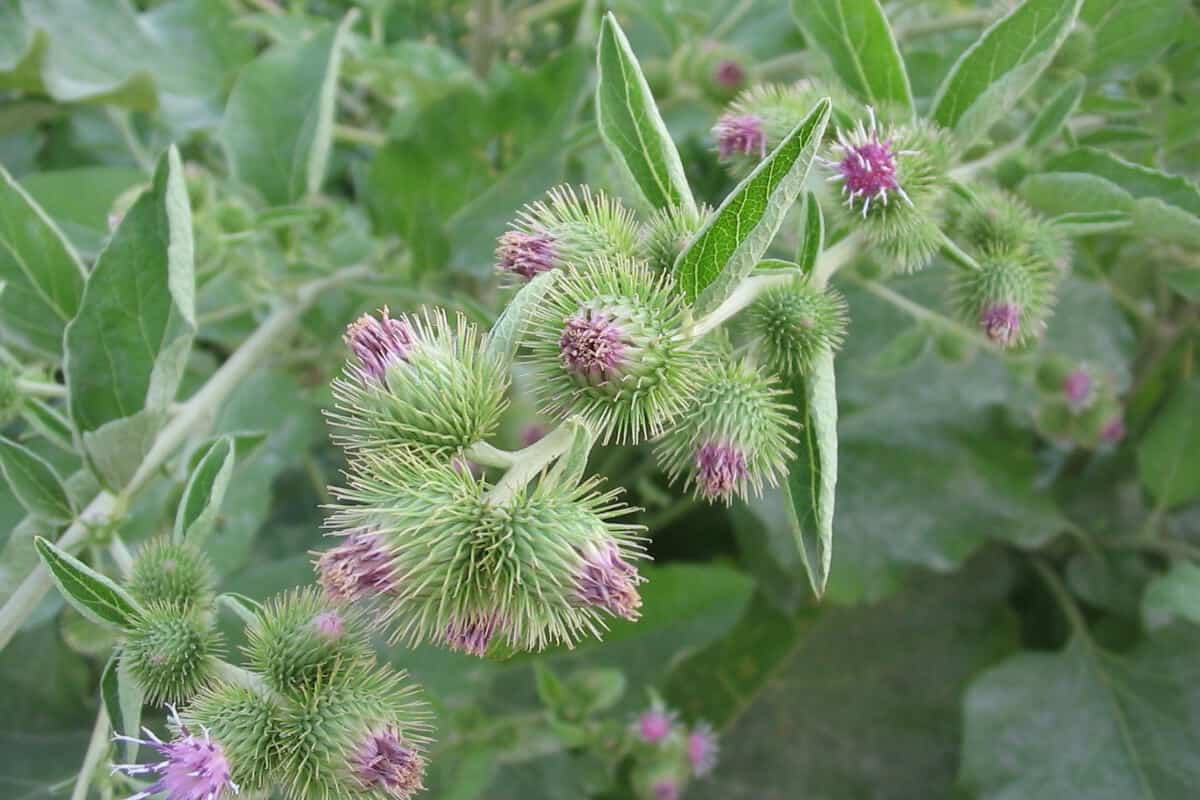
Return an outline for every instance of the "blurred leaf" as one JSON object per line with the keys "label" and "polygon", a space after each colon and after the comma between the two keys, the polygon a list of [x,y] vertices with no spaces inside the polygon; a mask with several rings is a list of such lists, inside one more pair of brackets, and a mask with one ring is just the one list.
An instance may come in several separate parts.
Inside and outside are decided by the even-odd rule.
{"label": "blurred leaf", "polygon": [[1177,387],[1161,413],[1155,419],[1139,443],[1137,452],[1138,474],[1143,484],[1159,503],[1168,508],[1182,505],[1200,497],[1200,399],[1200,378],[1194,378]]}
{"label": "blurred leaf", "polygon": [[124,752],[123,763],[135,763],[138,749],[138,743],[128,739],[140,739],[141,712],[144,701],[144,693],[133,678],[118,650],[112,654],[105,667],[100,680],[101,699],[107,712],[114,734],[130,738],[121,741],[116,747]]}
{"label": "blurred leaf", "polygon": [[1055,137],[1078,107],[1087,83],[1083,76],[1077,76],[1068,82],[1042,107],[1026,135],[1026,144],[1031,147],[1036,147],[1047,143]]}
{"label": "blurred leaf", "polygon": [[59,548],[44,538],[36,537],[35,544],[37,551],[67,601],[83,615],[94,622],[126,629],[132,626],[141,611],[136,601],[123,589],[111,580]]}
{"label": "blurred leaf", "polygon": [[82,254],[93,259],[100,251],[109,235],[109,215],[117,198],[128,189],[147,180],[141,171],[125,167],[94,166],[35,173],[24,177],[23,184],[29,194],[59,226],[68,240]]}
{"label": "blurred leaf", "polygon": [[635,54],[614,15],[609,11],[603,18],[597,52],[597,83],[595,100],[597,124],[614,160],[622,166],[652,208],[680,207],[694,212],[696,206],[676,147],[663,121]]}
{"label": "blurred leaf", "polygon": [[823,214],[815,194],[810,191],[805,194],[802,205],[803,226],[800,237],[800,242],[797,252],[796,261],[801,270],[807,274],[812,275],[818,259],[824,247],[825,225]]}
{"label": "blurred leaf", "polygon": [[1184,0],[1085,0],[1079,18],[1090,26],[1093,37],[1088,72],[1109,78],[1129,77],[1140,67],[1154,62],[1181,33],[1181,21],[1187,5]]}
{"label": "blurred leaf", "polygon": [[1162,630],[1126,655],[1103,651],[1083,633],[1076,633],[1064,649],[1053,654],[1025,653],[1013,657],[974,680],[965,698],[962,783],[979,798],[1021,797],[1030,800],[1181,798],[1190,796],[1200,776],[1200,692],[1194,680],[1194,666],[1200,656],[1200,629],[1188,626]]}
{"label": "blurred leaf", "polygon": [[820,2],[805,0],[791,0],[792,13],[810,45],[820,50],[829,60],[835,73],[845,86],[866,103],[875,107],[888,117],[893,110],[909,117],[913,112],[913,98],[904,63],[879,0],[827,0]]}
{"label": "blurred leaf", "polygon": [[819,102],[809,114],[725,199],[680,255],[674,266],[676,281],[699,315],[705,314],[718,306],[762,258],[802,188],[829,118],[831,103],[827,98]]}
{"label": "blurred leaf", "polygon": [[351,11],[336,28],[331,25],[304,42],[276,44],[245,67],[239,75],[230,96],[218,134],[235,178],[256,187],[270,205],[286,205],[318,192],[323,182],[332,140],[336,93],[342,46],[355,15]]}
{"label": "blurred leaf", "polygon": [[203,549],[203,544],[213,527],[234,468],[235,458],[233,443],[229,437],[222,437],[210,446],[192,472],[179,505],[174,525],[174,541],[187,541]]}
{"label": "blurred leaf", "polygon": [[63,328],[76,315],[83,292],[85,277],[83,267],[64,236],[31,197],[4,169],[0,166],[0,280],[5,281],[5,289],[0,295],[0,339],[18,346],[32,349],[55,361],[61,356]]}
{"label": "blurred leaf", "polygon": [[49,463],[27,448],[0,435],[0,468],[14,494],[29,513],[52,522],[66,523],[74,519],[74,510],[61,480]]}
{"label": "blurred leaf", "polygon": [[1074,25],[1082,0],[1027,0],[985,31],[977,42],[964,52],[943,82],[933,102],[930,118],[941,126],[953,130],[964,145],[973,143],[986,134],[993,124],[1002,118],[1025,93],[1048,65]]}
{"label": "blurred leaf", "polygon": [[189,353],[195,328],[192,226],[179,152],[172,148],[160,160],[151,189],[141,195],[126,215],[88,278],[79,312],[67,329],[64,370],[69,391],[69,410],[90,461],[107,487],[120,489],[128,482],[153,441],[162,416],[174,398]]}
{"label": "blurred leaf", "polygon": [[1142,617],[1148,629],[1162,628],[1179,618],[1200,626],[1200,565],[1185,561],[1174,561],[1166,573],[1153,579],[1147,587],[1142,600]]}

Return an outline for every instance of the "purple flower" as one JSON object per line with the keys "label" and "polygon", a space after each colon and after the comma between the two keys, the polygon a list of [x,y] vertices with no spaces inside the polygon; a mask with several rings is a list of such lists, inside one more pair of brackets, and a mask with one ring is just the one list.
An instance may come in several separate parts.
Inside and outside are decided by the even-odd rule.
{"label": "purple flower", "polygon": [[674,720],[672,714],[658,704],[643,712],[638,716],[634,724],[634,730],[637,736],[644,742],[651,744],[657,744],[668,738],[672,732]]}
{"label": "purple flower", "polygon": [[583,553],[584,557],[576,581],[576,595],[581,602],[600,607],[612,614],[631,620],[637,619],[641,600],[637,588],[639,578],[636,568],[623,559],[617,546],[609,540],[599,547],[589,546]]}
{"label": "purple flower", "polygon": [[500,271],[516,274],[527,279],[552,269],[556,266],[556,249],[554,236],[544,232],[530,233],[518,230],[511,230],[499,237],[495,253],[497,266]]}
{"label": "purple flower", "polygon": [[502,626],[502,622],[498,613],[491,613],[464,618],[452,622],[447,626],[445,634],[447,646],[453,650],[480,657],[484,656],[493,638]]}
{"label": "purple flower", "polygon": [[568,370],[596,384],[610,380],[625,362],[626,348],[624,332],[610,313],[586,309],[569,318],[565,323],[559,342],[561,362]]}
{"label": "purple flower", "polygon": [[735,89],[739,87],[745,82],[746,74],[742,66],[736,61],[732,59],[723,59],[717,63],[713,70],[713,80],[720,86],[731,89]]}
{"label": "purple flower", "polygon": [[678,782],[671,778],[662,778],[655,781],[652,785],[651,790],[653,794],[654,800],[677,800],[680,796],[680,788]]}
{"label": "purple flower", "polygon": [[1004,347],[1009,347],[1016,343],[1020,335],[1021,311],[1016,304],[1001,302],[986,306],[980,315],[979,321],[980,327],[989,340]]}
{"label": "purple flower", "polygon": [[877,122],[873,109],[868,106],[869,126],[864,128],[861,119],[851,132],[839,130],[834,148],[842,154],[837,161],[822,160],[825,164],[834,168],[836,172],[830,180],[842,182],[847,205],[852,207],[856,201],[862,200],[861,214],[865,218],[873,200],[887,205],[889,192],[895,192],[911,206],[912,202],[896,178],[897,167],[896,156],[912,154],[911,151],[893,151],[891,139],[881,139]]}
{"label": "purple flower", "polygon": [[142,800],[161,793],[166,800],[222,800],[238,793],[239,787],[232,781],[229,762],[219,744],[211,740],[208,730],[202,728],[203,738],[192,735],[187,727],[182,724],[174,707],[168,706],[173,720],[180,732],[171,742],[164,742],[147,729],[143,729],[148,739],[120,736],[115,739],[134,742],[155,749],[164,757],[157,763],[114,765],[113,770],[130,776],[157,772],[158,779],[144,790],[133,795],[127,800]]}
{"label": "purple flower", "polygon": [[726,114],[719,118],[713,129],[718,145],[718,154],[721,159],[728,159],[736,153],[747,155],[757,154],[760,159],[766,156],[766,136],[761,118],[755,115],[740,115]]}
{"label": "purple flower", "polygon": [[344,623],[340,614],[335,609],[317,614],[312,621],[312,625],[315,631],[322,637],[328,639],[339,639],[342,635],[344,631]]}
{"label": "purple flower", "polygon": [[687,737],[686,744],[686,755],[693,772],[697,776],[703,776],[710,772],[716,764],[718,748],[716,736],[711,727],[705,723],[700,723],[694,727]]}
{"label": "purple flower", "polygon": [[1073,410],[1078,411],[1087,405],[1091,395],[1092,385],[1092,378],[1088,371],[1082,368],[1077,368],[1067,375],[1063,383],[1063,393],[1068,404]]}
{"label": "purple flower", "polygon": [[396,588],[390,554],[384,547],[380,534],[366,528],[356,528],[344,533],[344,542],[322,554],[317,562],[318,579],[328,598],[339,601],[351,601],[371,598],[393,592]]}
{"label": "purple flower", "polygon": [[739,484],[749,475],[745,454],[741,449],[729,443],[715,442],[706,442],[696,452],[695,460],[697,484],[702,496],[707,499],[729,499]]}
{"label": "purple flower", "polygon": [[350,758],[350,770],[364,790],[378,789],[398,800],[407,800],[423,788],[424,760],[417,750],[409,746],[394,728],[390,727],[369,734]]}
{"label": "purple flower", "polygon": [[406,361],[415,341],[415,334],[411,325],[405,318],[394,319],[389,316],[388,308],[384,306],[378,319],[368,314],[362,316],[347,328],[344,338],[358,363],[359,373],[367,380],[382,382],[390,366]]}
{"label": "purple flower", "polygon": [[1121,441],[1126,435],[1126,429],[1122,414],[1118,414],[1105,423],[1100,433],[1101,441],[1107,444],[1115,444]]}

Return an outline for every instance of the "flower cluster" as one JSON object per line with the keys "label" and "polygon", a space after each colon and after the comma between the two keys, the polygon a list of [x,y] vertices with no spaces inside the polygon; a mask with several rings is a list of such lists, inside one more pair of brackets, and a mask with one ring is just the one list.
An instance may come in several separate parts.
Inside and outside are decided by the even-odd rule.
{"label": "flower cluster", "polygon": [[708,775],[717,766],[718,744],[714,730],[706,723],[700,722],[690,728],[679,723],[678,716],[656,699],[650,707],[637,716],[630,728],[635,744],[635,763],[633,769],[633,784],[638,797],[648,800],[678,800],[690,780]]}

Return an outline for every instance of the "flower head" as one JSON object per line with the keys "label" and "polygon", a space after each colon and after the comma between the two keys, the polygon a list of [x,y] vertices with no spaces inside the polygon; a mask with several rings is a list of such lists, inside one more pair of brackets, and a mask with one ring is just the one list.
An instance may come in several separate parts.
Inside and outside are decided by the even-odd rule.
{"label": "flower head", "polygon": [[1026,252],[1002,250],[979,253],[976,259],[979,268],[956,270],[952,278],[951,295],[963,320],[977,327],[991,342],[1003,348],[1023,347],[1034,343],[1043,333],[1054,302],[1060,273],[1053,265]]}
{"label": "flower head", "polygon": [[1075,412],[1087,406],[1092,397],[1093,381],[1090,373],[1085,369],[1081,367],[1073,370],[1064,378],[1062,386],[1063,395],[1069,407]]}
{"label": "flower head", "polygon": [[496,612],[467,616],[453,620],[446,625],[445,640],[448,648],[470,655],[481,657],[485,655],[496,633],[504,628],[504,619]]}
{"label": "flower head", "polygon": [[609,541],[598,546],[588,545],[581,554],[583,558],[576,581],[577,599],[581,602],[602,608],[614,615],[632,620],[637,619],[641,600],[637,590],[637,583],[641,580],[635,567],[622,558],[620,550],[615,542]]}
{"label": "flower head", "polygon": [[397,800],[407,800],[423,788],[424,759],[418,750],[413,747],[402,737],[393,725],[368,734],[351,756],[349,765],[351,772],[364,790],[376,789]]}
{"label": "flower head", "polygon": [[985,306],[980,313],[979,320],[980,328],[989,340],[1003,347],[1010,347],[1017,343],[1020,337],[1021,329],[1021,308],[1014,303],[1010,302],[997,302]]}
{"label": "flower head", "polygon": [[728,498],[733,494],[739,483],[746,480],[749,475],[745,453],[738,447],[728,442],[709,441],[702,444],[695,452],[696,483],[701,495],[707,500]]}
{"label": "flower head", "polygon": [[150,747],[162,754],[163,760],[155,763],[114,765],[113,770],[130,776],[156,772],[157,780],[144,790],[132,796],[128,800],[141,800],[160,794],[167,800],[224,800],[238,793],[240,787],[232,781],[230,764],[220,744],[212,739],[207,729],[202,729],[202,736],[195,736],[180,720],[174,707],[168,706],[173,720],[179,731],[177,737],[165,743],[148,729],[143,729],[148,739],[120,736],[115,738]]}
{"label": "flower head", "polygon": [[818,357],[827,350],[837,351],[845,337],[848,314],[845,300],[836,290],[817,287],[807,281],[799,281],[771,289],[752,305],[747,316],[749,332],[756,337],[759,350],[769,368],[785,377],[808,374]]}
{"label": "flower head", "polygon": [[897,156],[918,155],[916,151],[895,151],[891,137],[881,139],[879,128],[873,109],[868,106],[869,124],[864,128],[861,118],[854,129],[848,132],[839,128],[834,149],[842,155],[837,161],[827,161],[836,171],[831,179],[842,182],[847,205],[852,206],[861,201],[861,214],[865,219],[873,202],[887,206],[890,192],[899,196],[911,207],[913,202],[897,179]]}
{"label": "flower head", "polygon": [[205,608],[193,606],[184,607],[160,601],[146,604],[128,632],[121,660],[151,702],[178,702],[190,699],[212,678],[215,667],[215,657],[221,650],[222,638],[216,629],[212,614]]}
{"label": "flower head", "polygon": [[135,598],[145,603],[163,603],[182,607],[203,606],[210,602],[214,592],[215,580],[208,558],[193,545],[186,542],[175,542],[165,536],[149,542],[139,550],[133,564],[128,587]]}
{"label": "flower head", "polygon": [[594,384],[605,382],[616,376],[618,368],[626,361],[626,334],[614,313],[604,310],[584,309],[566,320],[559,342],[562,364],[570,371]]}
{"label": "flower head", "polygon": [[392,319],[386,306],[379,311],[379,319],[366,313],[348,326],[344,338],[357,362],[358,371],[364,378],[378,382],[383,380],[390,366],[407,361],[415,336],[411,324],[404,318]]}
{"label": "flower head", "polygon": [[528,232],[520,230],[510,230],[499,238],[496,253],[496,264],[500,271],[515,274],[527,279],[555,268],[557,253],[554,236],[546,232]]}
{"label": "flower head", "polygon": [[737,60],[730,58],[725,58],[718,61],[714,67],[712,73],[713,81],[723,88],[730,89],[736,89],[742,86],[746,79],[746,71]]}
{"label": "flower head", "polygon": [[339,533],[343,538],[342,543],[322,553],[317,562],[318,580],[328,597],[336,601],[353,601],[373,598],[393,592],[395,585],[390,556],[379,534],[369,528],[363,527]]}
{"label": "flower head", "polygon": [[658,744],[669,738],[674,729],[674,715],[660,704],[656,703],[649,709],[640,713],[634,722],[634,731],[640,740],[649,744]]}
{"label": "flower head", "polygon": [[1123,416],[1119,413],[1110,418],[1103,426],[1100,433],[1100,438],[1103,443],[1108,444],[1115,444],[1121,441],[1126,435],[1126,428]]}
{"label": "flower head", "polygon": [[721,159],[728,159],[739,153],[745,155],[756,155],[760,159],[765,157],[767,149],[767,140],[762,118],[748,114],[742,115],[726,114],[719,118],[713,130],[718,146],[718,154]]}
{"label": "flower head", "polygon": [[695,776],[702,776],[710,772],[715,766],[717,758],[718,748],[716,736],[711,726],[705,723],[699,723],[687,735],[685,746],[687,759]]}

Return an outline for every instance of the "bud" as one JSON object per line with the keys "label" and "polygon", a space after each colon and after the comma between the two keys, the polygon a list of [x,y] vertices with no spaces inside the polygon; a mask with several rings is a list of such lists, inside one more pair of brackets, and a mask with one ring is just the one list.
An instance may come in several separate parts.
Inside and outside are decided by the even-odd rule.
{"label": "bud", "polygon": [[394,454],[371,454],[352,466],[349,488],[334,491],[347,504],[339,506],[329,523],[340,528],[368,527],[377,532],[390,556],[390,574],[394,576],[392,592],[379,600],[382,615],[392,624],[393,638],[415,645],[429,640],[476,656],[500,641],[513,649],[538,650],[552,643],[572,644],[586,634],[599,635],[605,614],[633,617],[639,602],[635,587],[639,579],[630,562],[641,556],[634,527],[613,521],[630,510],[616,502],[616,492],[597,493],[594,481],[571,487],[543,477],[533,488],[524,487],[505,500],[492,500],[486,482],[453,467]]}
{"label": "bud", "polygon": [[218,681],[203,689],[187,707],[184,716],[190,729],[203,731],[219,744],[229,764],[231,778],[243,791],[254,792],[266,789],[279,766],[284,706],[269,692],[247,686]]}
{"label": "bud", "polygon": [[767,139],[764,127],[764,121],[760,116],[749,114],[744,115],[726,114],[719,118],[713,129],[713,134],[717,143],[719,158],[724,161],[732,159],[737,155],[752,156],[756,161],[765,158],[767,151]]}
{"label": "bud", "polygon": [[717,739],[712,727],[705,723],[699,723],[688,733],[685,744],[686,756],[694,775],[698,777],[706,775],[715,767],[718,751]]}
{"label": "bud", "polygon": [[660,273],[668,273],[672,271],[675,262],[712,213],[711,208],[702,205],[698,211],[679,206],[671,206],[657,210],[643,228],[640,250],[641,255],[651,268]]}
{"label": "bud", "polygon": [[713,130],[720,158],[736,177],[744,177],[810,113],[813,107],[822,97],[835,95],[835,108],[842,107],[839,94],[831,87],[808,81],[802,81],[790,85],[772,84],[757,85],[742,91],[721,116]]}
{"label": "bud", "polygon": [[288,797],[331,798],[379,797],[406,800],[422,788],[425,761],[422,751],[428,742],[429,714],[404,675],[384,666],[369,667],[361,664],[342,668],[328,680],[307,689],[286,706],[280,726],[280,776],[290,782]]}
{"label": "bud", "polygon": [[655,702],[651,708],[639,714],[633,725],[633,731],[639,740],[648,744],[659,744],[667,740],[674,731],[675,716],[659,702]]}
{"label": "bud", "polygon": [[600,261],[574,272],[559,282],[534,312],[527,339],[535,388],[546,414],[562,417],[582,415],[601,440],[635,443],[658,434],[687,404],[695,388],[694,374],[701,357],[684,328],[687,311],[668,274],[656,275],[643,264],[629,261]]}
{"label": "bud", "polygon": [[332,387],[338,410],[329,414],[337,442],[353,451],[387,448],[415,449],[434,455],[450,455],[493,434],[504,407],[509,374],[502,363],[483,348],[478,329],[460,316],[452,326],[441,311],[426,312],[419,318],[390,319],[384,309],[379,320],[368,317],[355,322],[346,333],[355,357],[343,376],[334,380]]}
{"label": "bud", "polygon": [[180,607],[198,606],[204,608],[211,606],[215,590],[215,578],[207,558],[193,546],[184,542],[174,542],[165,537],[148,542],[137,554],[127,587],[135,598],[147,604],[162,604]]}
{"label": "bud", "polygon": [[837,350],[844,339],[848,320],[847,306],[843,297],[835,290],[815,287],[805,279],[798,279],[787,285],[771,289],[751,306],[747,315],[747,329],[757,340],[758,349],[768,368],[785,377],[807,374],[812,368],[815,358],[826,350]]}
{"label": "bud", "polygon": [[155,774],[158,779],[129,800],[161,795],[166,800],[228,800],[239,793],[240,787],[232,778],[230,762],[220,742],[213,739],[207,728],[196,732],[182,723],[173,706],[170,711],[178,733],[170,742],[164,742],[145,728],[147,739],[120,736],[116,738],[132,741],[156,750],[164,760],[149,764],[113,764],[113,771],[132,776]]}
{"label": "bud", "polygon": [[255,624],[248,626],[246,654],[250,666],[262,675],[268,686],[286,696],[309,690],[336,673],[345,673],[352,665],[373,662],[374,654],[361,614],[346,606],[331,607],[317,590],[302,590],[277,596],[262,607]]}
{"label": "bud", "polygon": [[1052,62],[1052,68],[1056,70],[1062,70],[1083,71],[1091,62],[1094,54],[1095,44],[1095,36],[1090,26],[1079,20],[1069,32],[1056,53]]}
{"label": "bud", "polygon": [[705,41],[685,46],[676,52],[675,60],[682,75],[708,98],[719,103],[727,102],[746,86],[749,78],[749,57],[738,49],[716,41]]}
{"label": "bud", "polygon": [[1100,431],[1100,441],[1105,444],[1114,445],[1123,440],[1127,432],[1123,416],[1119,411],[1107,419]]}
{"label": "bud", "polygon": [[970,324],[976,325],[987,338],[1002,348],[1024,347],[1033,343],[1041,336],[1054,301],[1058,273],[1043,260],[1028,255],[994,252],[985,254],[977,259],[980,268],[956,270],[952,278],[951,296],[961,317]]}
{"label": "bud", "polygon": [[1169,95],[1172,90],[1173,79],[1170,70],[1162,64],[1151,64],[1139,71],[1133,80],[1134,89],[1138,96],[1145,100],[1156,100]]}
{"label": "bud", "polygon": [[581,266],[590,258],[628,258],[637,254],[638,230],[634,215],[618,201],[584,186],[578,190],[566,185],[551,189],[547,194],[547,199],[529,204],[519,213],[512,229],[501,236],[496,249],[496,266],[499,271],[528,279],[548,270],[565,266]]}
{"label": "bud", "polygon": [[685,485],[710,502],[719,500],[729,503],[734,495],[746,498],[751,491],[760,494],[764,484],[773,485],[785,474],[795,441],[792,409],[780,399],[786,394],[775,387],[775,380],[748,363],[718,359],[702,372],[700,389],[680,424],[665,434],[656,451],[659,462],[673,482],[686,475]]}
{"label": "bud", "polygon": [[947,182],[946,171],[950,163],[951,145],[945,133],[926,122],[884,129],[880,125],[872,108],[867,106],[867,124],[860,118],[852,129],[839,128],[829,156],[819,160],[831,172],[830,181],[841,183],[845,206],[851,214],[845,222],[862,227],[871,244],[893,259],[898,269],[908,271],[924,266],[940,246],[942,236],[939,221],[941,197]]}
{"label": "bud", "polygon": [[1063,396],[1072,411],[1077,412],[1087,406],[1093,397],[1093,381],[1091,375],[1085,368],[1079,367],[1069,373],[1065,378],[1062,385]]}
{"label": "bud", "polygon": [[145,613],[140,615],[129,632],[121,657],[127,664],[134,679],[143,690],[149,703],[185,701],[195,695],[212,676],[221,641],[210,612],[194,607],[184,608],[164,603],[147,604]]}
{"label": "bud", "polygon": [[390,554],[378,532],[365,527],[339,532],[342,542],[321,554],[316,563],[318,581],[329,599],[336,601],[369,601],[392,592],[395,586]]}
{"label": "bud", "polygon": [[952,204],[953,213],[949,226],[958,240],[962,241],[972,253],[1018,253],[1041,262],[1046,269],[1065,271],[1070,267],[1070,246],[1057,228],[1035,213],[1011,193],[1002,190],[973,186],[973,197]]}

